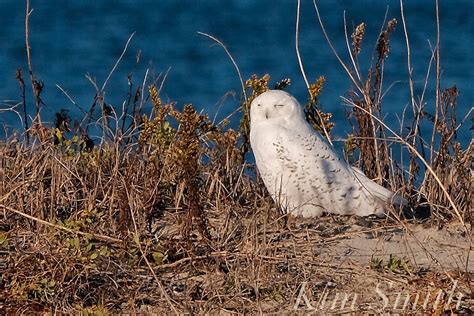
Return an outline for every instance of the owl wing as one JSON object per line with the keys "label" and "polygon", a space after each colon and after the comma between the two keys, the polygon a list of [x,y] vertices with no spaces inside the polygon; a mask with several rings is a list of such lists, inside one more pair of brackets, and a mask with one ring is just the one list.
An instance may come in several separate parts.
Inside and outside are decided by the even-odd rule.
{"label": "owl wing", "polygon": [[303,134],[289,131],[286,133],[282,133],[275,144],[279,155],[279,159],[286,162],[288,169],[296,177],[297,192],[299,205],[318,205],[328,212],[342,214],[368,215],[382,212],[388,202],[392,198],[393,193],[371,180],[362,173],[354,170],[347,162],[340,158],[330,145],[316,132]]}

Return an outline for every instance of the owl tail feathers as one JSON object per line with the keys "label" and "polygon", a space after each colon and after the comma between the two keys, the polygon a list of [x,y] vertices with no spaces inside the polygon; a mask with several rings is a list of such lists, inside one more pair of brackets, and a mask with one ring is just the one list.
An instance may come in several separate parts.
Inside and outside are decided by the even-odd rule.
{"label": "owl tail feathers", "polygon": [[378,186],[379,191],[372,187],[372,195],[382,203],[386,204],[380,208],[376,208],[374,215],[381,218],[386,216],[386,212],[390,207],[390,205],[394,207],[395,212],[402,218],[409,219],[422,220],[426,220],[431,216],[432,212],[430,205],[426,203],[419,203],[415,204],[411,202],[397,193],[394,193],[389,190],[384,188],[374,182],[372,183]]}
{"label": "owl tail feathers", "polygon": [[399,194],[393,192],[376,183],[376,182],[371,181],[365,184],[366,189],[373,198],[379,206],[375,208],[374,214],[378,217],[384,217],[387,215],[387,211],[393,207],[397,210],[403,212],[407,209],[409,204],[408,200],[403,197]]}
{"label": "owl tail feathers", "polygon": [[391,191],[371,180],[370,182],[363,183],[368,192],[373,196],[382,201],[390,204],[403,207],[408,206],[408,200],[403,197],[399,194]]}
{"label": "owl tail feathers", "polygon": [[409,204],[408,200],[404,198],[400,195],[389,190],[370,179],[359,169],[355,167],[351,167],[355,172],[356,177],[357,177],[361,184],[367,191],[371,195],[375,197],[385,203],[388,203],[393,205],[405,207]]}

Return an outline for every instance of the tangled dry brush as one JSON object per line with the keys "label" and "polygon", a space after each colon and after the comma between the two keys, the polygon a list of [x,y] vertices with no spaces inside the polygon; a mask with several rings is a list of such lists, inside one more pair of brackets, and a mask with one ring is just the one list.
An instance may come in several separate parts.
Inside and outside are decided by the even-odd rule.
{"label": "tangled dry brush", "polygon": [[[188,104],[179,110],[176,104],[163,102],[155,85],[150,86],[148,95],[130,92],[129,105],[121,116],[105,102],[99,89],[85,122],[90,119],[95,106],[100,109],[101,116],[95,125],[103,134],[101,143],[94,145],[84,125],[72,123],[66,111],[57,112],[54,126],[42,125],[40,111],[23,137],[16,134],[0,143],[0,270],[0,309],[7,311],[46,311],[104,313],[114,311],[157,312],[171,310],[179,312],[276,312],[291,309],[302,281],[310,281],[314,291],[335,283],[342,288],[355,280],[360,287],[368,275],[375,275],[378,271],[344,266],[318,258],[318,244],[344,234],[347,221],[336,217],[313,223],[292,223],[278,213],[252,165],[246,162],[248,151],[248,107],[254,97],[269,88],[270,76],[253,77],[246,82],[246,94],[250,97],[241,101],[243,114],[239,129],[230,129],[226,120],[217,124]],[[354,130],[346,142],[346,154],[371,176],[386,186],[410,198],[414,205],[426,205],[429,215],[428,220],[441,226],[451,221],[459,222],[469,230],[473,220],[473,172],[474,142],[463,149],[456,139],[458,124],[455,114],[457,91],[455,87],[441,91],[437,112],[431,115],[424,109],[417,111],[406,135],[386,135],[387,127],[381,118],[381,66],[389,52],[389,36],[396,24],[391,20],[380,36],[375,65],[361,86],[348,96]],[[318,130],[331,132],[330,114],[321,111],[317,99],[325,80],[321,77],[310,89],[310,97],[306,106],[307,118]],[[390,147],[402,142],[408,159],[408,171],[392,157]],[[434,272],[418,279],[415,272],[409,274],[415,286],[425,282],[446,282],[443,277]],[[363,26],[358,26],[353,35],[353,54],[357,57],[363,37]],[[421,123],[433,125],[433,142],[422,140],[419,127]],[[396,213],[393,218],[374,224],[380,230],[402,216]],[[140,105],[147,102],[153,106],[152,115],[144,115]],[[281,89],[290,82],[285,80],[277,84]],[[41,99],[41,89],[35,93],[35,100]],[[22,82],[20,71],[16,79]]]}

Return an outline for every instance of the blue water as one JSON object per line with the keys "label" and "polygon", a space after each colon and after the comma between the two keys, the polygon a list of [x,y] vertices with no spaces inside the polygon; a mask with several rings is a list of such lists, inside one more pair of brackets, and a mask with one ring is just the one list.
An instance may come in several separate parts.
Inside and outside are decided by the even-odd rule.
{"label": "blue water", "polygon": [[[82,115],[55,85],[60,85],[83,109],[88,110],[93,101],[95,89],[84,76],[89,73],[101,86],[122,51],[128,36],[136,32],[124,58],[113,75],[106,90],[106,102],[120,108],[127,96],[127,75],[131,74],[135,88],[143,81],[146,68],[155,76],[170,69],[161,95],[180,104],[191,103],[221,120],[238,106],[240,83],[231,63],[222,49],[196,32],[206,32],[222,40],[236,60],[245,79],[255,73],[259,75],[269,73],[275,81],[289,76],[293,83],[288,90],[303,102],[306,98],[305,85],[300,74],[294,47],[296,1],[270,0],[251,1],[247,0],[207,1],[184,0],[176,1],[88,1],[31,0],[32,12],[30,20],[30,29],[33,69],[38,78],[45,84],[43,121],[52,121],[54,112],[61,108],[68,108],[75,119],[80,119]],[[393,126],[398,126],[397,118],[410,101],[408,91],[405,41],[400,16],[399,1],[378,0],[340,1],[320,1],[320,9],[327,29],[336,47],[347,61],[342,14],[346,11],[350,35],[353,26],[365,21],[367,28],[360,61],[363,74],[367,73],[371,53],[388,7],[387,18],[396,18],[399,22],[391,40],[391,53],[386,61],[384,88],[391,86],[384,98],[384,112]],[[469,0],[441,1],[441,40],[442,88],[456,85],[460,91],[458,112],[459,116],[464,116],[474,103],[473,74],[474,62],[470,55],[474,48],[474,2]],[[325,111],[333,112],[337,135],[344,136],[350,129],[340,97],[352,88],[350,82],[325,41],[317,21],[312,1],[301,1],[300,48],[306,72],[311,82],[323,74],[327,81],[320,99]],[[27,80],[24,28],[25,2],[17,0],[2,0],[0,6],[0,43],[0,102],[5,108],[5,100],[20,101],[20,92],[15,77],[15,70],[21,67]],[[421,93],[431,52],[430,45],[436,44],[435,1],[405,1],[405,12],[410,36],[416,93]],[[432,71],[426,97],[426,110],[433,113],[434,101],[434,71]],[[0,125],[21,126],[16,116],[0,112]],[[460,137],[465,145],[473,137],[467,123],[460,131]],[[219,109],[222,98],[229,91],[236,92],[235,97],[228,97]],[[29,111],[33,115],[33,101],[29,93],[27,99]]]}

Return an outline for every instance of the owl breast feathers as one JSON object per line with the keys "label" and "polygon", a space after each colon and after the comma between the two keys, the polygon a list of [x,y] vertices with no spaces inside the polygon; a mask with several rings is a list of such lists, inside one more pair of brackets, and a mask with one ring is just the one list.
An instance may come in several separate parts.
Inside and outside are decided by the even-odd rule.
{"label": "owl breast feathers", "polygon": [[336,154],[332,147],[306,121],[301,107],[297,100],[286,92],[277,90],[270,90],[255,98],[251,104],[250,117],[250,140],[257,167],[268,191],[279,207],[285,212],[306,217],[318,217],[324,212],[339,214],[355,214],[361,216],[366,216],[371,214],[382,215],[390,204],[406,204],[404,199],[376,183],[363,174],[360,170],[353,168]]}

